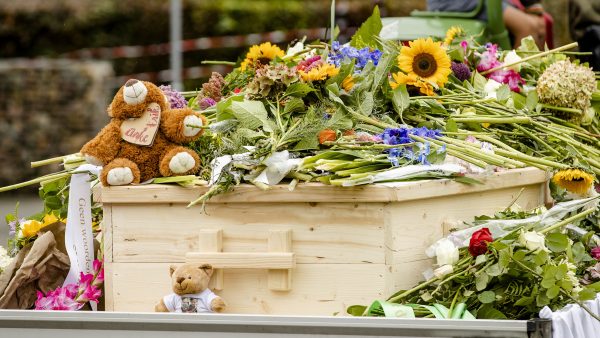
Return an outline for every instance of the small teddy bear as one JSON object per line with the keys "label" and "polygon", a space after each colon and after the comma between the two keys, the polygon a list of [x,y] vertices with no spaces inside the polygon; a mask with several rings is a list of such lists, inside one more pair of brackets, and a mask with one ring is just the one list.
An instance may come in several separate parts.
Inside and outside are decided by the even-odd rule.
{"label": "small teddy bear", "polygon": [[163,297],[155,307],[155,312],[172,312],[195,313],[203,313],[222,312],[226,305],[222,298],[213,293],[208,287],[209,282],[214,270],[210,264],[200,264],[202,265],[188,263],[178,267],[171,265],[170,270],[173,293]]}
{"label": "small teddy bear", "polygon": [[87,163],[104,167],[99,178],[104,185],[124,185],[143,182],[156,177],[195,174],[200,166],[200,159],[196,152],[180,145],[197,140],[203,132],[202,126],[206,124],[206,119],[189,108],[171,109],[166,97],[157,86],[149,82],[130,79],[119,90],[108,108],[108,115],[112,118],[107,126],[102,129],[96,137],[84,145],[80,152],[85,156]]}

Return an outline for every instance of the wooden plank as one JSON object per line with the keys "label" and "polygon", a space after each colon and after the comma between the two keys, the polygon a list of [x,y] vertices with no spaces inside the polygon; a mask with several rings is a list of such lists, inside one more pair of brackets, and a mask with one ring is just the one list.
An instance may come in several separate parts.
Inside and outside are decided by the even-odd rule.
{"label": "wooden plank", "polygon": [[[292,232],[289,230],[270,230],[268,238],[268,252],[292,252]],[[290,269],[269,269],[268,274],[268,287],[270,290],[287,291],[291,289],[292,281],[292,274]]]}
{"label": "wooden plank", "polygon": [[198,262],[211,264],[214,268],[229,269],[291,269],[295,266],[294,254],[283,252],[280,253],[270,252],[259,253],[227,252],[216,253],[212,252],[191,252],[186,254],[186,262]]}
{"label": "wooden plank", "polygon": [[[205,252],[222,252],[222,229],[205,229],[200,231],[199,238],[199,250]],[[213,269],[213,275],[211,279],[209,287],[210,287],[216,290],[222,290],[223,286],[223,269]]]}
{"label": "wooden plank", "polygon": [[[338,312],[343,315],[347,307],[356,304],[368,304],[375,299],[383,299],[385,264],[298,264],[293,273],[294,288],[288,292],[268,291],[268,279],[265,270],[241,269],[225,270],[225,288],[221,291],[216,291],[227,303],[226,313],[331,316]],[[170,280],[168,272],[170,263],[115,263],[114,268],[114,311],[133,312],[152,312],[156,303],[164,296],[171,293]]]}
{"label": "wooden plank", "polygon": [[104,264],[104,283],[105,311],[114,311],[113,296],[113,272],[112,268],[113,262],[113,240],[112,231],[113,227],[112,218],[112,205],[103,205],[103,217],[101,225],[103,238],[102,242],[103,246]]}
{"label": "wooden plank", "polygon": [[[470,194],[459,197],[439,197],[426,200],[401,203],[393,203],[386,206],[386,264],[392,264],[409,262],[427,259],[425,249],[434,242],[442,237],[444,233],[444,221],[449,219],[471,221],[473,217],[486,214],[491,215],[506,208],[510,202],[514,200],[522,188],[517,187]],[[523,209],[531,209],[543,203],[543,188],[540,184],[527,186],[516,203]]]}
{"label": "wooden plank", "polygon": [[264,203],[244,204],[235,203],[209,205],[206,214],[196,209],[186,209],[181,205],[144,205],[140,204],[112,205],[113,211],[114,260],[120,262],[183,262],[187,252],[200,251],[198,240],[199,231],[206,229],[223,229],[223,252],[268,252],[267,236],[269,230],[291,230],[293,234],[292,250],[295,254],[298,263],[384,263],[384,222],[384,203]]}
{"label": "wooden plank", "polygon": [[[548,173],[535,168],[525,168],[504,171],[487,176],[483,175],[475,177],[485,184],[468,185],[448,180],[432,180],[412,182],[402,182],[391,184],[379,184],[356,187],[339,187],[313,183],[298,184],[294,191],[289,191],[287,185],[277,185],[266,191],[261,190],[251,185],[240,185],[230,192],[212,198],[208,203],[249,203],[272,202],[280,203],[289,202],[326,202],[335,201],[339,203],[368,202],[393,202],[415,200],[437,197],[462,194],[527,185],[545,182],[548,178]],[[173,185],[163,185],[151,184],[145,185],[114,187],[103,187],[101,193],[96,195],[97,200],[106,203],[188,203],[207,191],[208,187],[186,188]]]}

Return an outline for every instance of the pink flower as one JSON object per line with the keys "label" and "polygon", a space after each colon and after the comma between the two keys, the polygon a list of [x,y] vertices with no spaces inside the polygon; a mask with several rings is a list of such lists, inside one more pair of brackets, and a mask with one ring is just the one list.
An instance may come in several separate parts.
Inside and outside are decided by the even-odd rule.
{"label": "pink flower", "polygon": [[466,55],[467,52],[468,44],[468,42],[466,40],[464,40],[460,42],[460,45],[463,49]]}
{"label": "pink flower", "polygon": [[497,45],[493,44],[487,44],[486,46],[487,50],[481,54],[479,63],[477,66],[477,70],[480,72],[486,71],[493,68],[500,66],[501,64],[497,57]]}
{"label": "pink flower", "polygon": [[520,89],[519,85],[526,82],[521,78],[520,74],[513,70],[509,69],[507,70],[500,70],[490,73],[488,77],[500,83],[507,84],[512,91],[519,93]]}
{"label": "pink flower", "polygon": [[590,253],[593,258],[597,260],[600,260],[600,247],[596,247],[592,249]]}
{"label": "pink flower", "polygon": [[316,56],[310,57],[298,63],[297,68],[297,70],[307,72],[314,67],[319,65],[321,60],[321,56],[317,55]]}
{"label": "pink flower", "polygon": [[63,288],[57,288],[56,290],[50,291],[45,297],[42,292],[38,291],[37,296],[38,298],[35,303],[35,310],[65,310],[70,311],[77,310],[83,307],[84,303],[79,303],[73,300],[73,286],[77,287],[74,283]]}
{"label": "pink flower", "polygon": [[83,291],[76,300],[78,302],[85,303],[89,301],[98,302],[98,299],[101,295],[101,290],[98,288],[92,285],[87,285]]}

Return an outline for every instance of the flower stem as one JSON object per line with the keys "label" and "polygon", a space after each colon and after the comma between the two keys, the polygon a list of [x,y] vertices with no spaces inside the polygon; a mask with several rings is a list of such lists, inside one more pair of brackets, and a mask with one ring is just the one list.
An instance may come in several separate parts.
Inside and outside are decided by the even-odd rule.
{"label": "flower stem", "polygon": [[595,212],[596,210],[595,208],[591,208],[589,209],[584,211],[559,222],[550,227],[541,230],[540,233],[543,234],[550,232],[554,230],[562,227],[572,222],[582,219],[591,214]]}

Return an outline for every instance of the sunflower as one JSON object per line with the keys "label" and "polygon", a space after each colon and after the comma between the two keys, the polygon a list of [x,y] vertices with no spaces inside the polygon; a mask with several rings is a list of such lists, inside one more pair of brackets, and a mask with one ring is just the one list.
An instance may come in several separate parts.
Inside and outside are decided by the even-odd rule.
{"label": "sunflower", "polygon": [[446,46],[450,45],[455,38],[459,35],[463,33],[462,27],[454,26],[447,30],[443,44],[445,46]]}
{"label": "sunflower", "polygon": [[554,183],[570,192],[578,194],[585,194],[593,184],[595,178],[593,174],[588,173],[580,169],[572,168],[568,169],[561,170],[554,174],[552,180]]}
{"label": "sunflower", "polygon": [[349,75],[342,81],[341,85],[343,89],[347,92],[350,92],[354,85],[355,85],[354,80],[354,78],[350,75]]}
{"label": "sunflower", "polygon": [[430,38],[425,39],[419,39],[409,42],[409,47],[405,46],[401,48],[400,54],[397,59],[399,68],[409,75],[415,75],[427,82],[436,83],[439,87],[443,87],[448,80],[448,76],[451,72],[451,64],[449,56],[446,53],[440,42],[435,42]]}
{"label": "sunflower", "polygon": [[259,45],[255,45],[251,47],[240,67],[243,72],[248,66],[252,66],[257,63],[264,64],[268,63],[277,57],[283,57],[286,53],[276,45],[272,45],[270,42],[266,42]]}
{"label": "sunflower", "polygon": [[395,82],[390,82],[391,89],[396,89],[399,85],[404,84],[413,86],[419,88],[420,93],[430,96],[436,95],[433,90],[433,86],[428,82],[413,73],[405,74],[401,72],[393,73],[392,76]]}
{"label": "sunflower", "polygon": [[333,77],[339,73],[339,68],[336,68],[333,64],[323,63],[319,65],[312,68],[307,72],[303,71],[298,71],[303,81],[308,82],[318,81]]}

